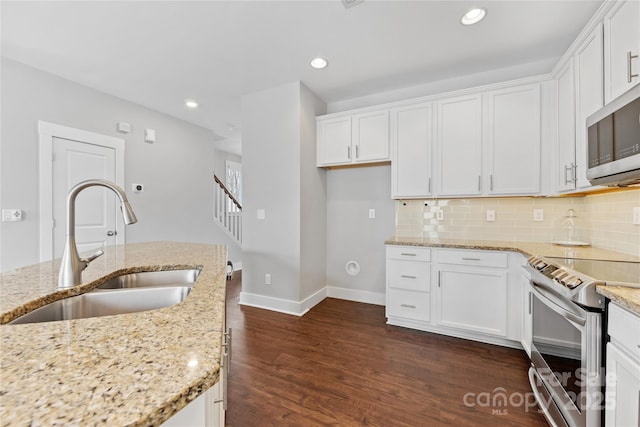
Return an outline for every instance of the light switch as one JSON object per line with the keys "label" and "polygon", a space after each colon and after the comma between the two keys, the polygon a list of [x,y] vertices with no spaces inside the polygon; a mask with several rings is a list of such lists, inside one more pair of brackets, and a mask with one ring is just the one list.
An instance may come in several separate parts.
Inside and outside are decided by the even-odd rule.
{"label": "light switch", "polygon": [[540,222],[544,221],[544,210],[542,209],[534,209],[533,212],[533,220],[537,222]]}
{"label": "light switch", "polygon": [[266,218],[266,214],[265,209],[257,209],[257,219],[260,220],[264,220]]}
{"label": "light switch", "polygon": [[156,139],[156,133],[154,129],[152,129],[146,128],[144,134],[144,138],[145,142],[154,143]]}

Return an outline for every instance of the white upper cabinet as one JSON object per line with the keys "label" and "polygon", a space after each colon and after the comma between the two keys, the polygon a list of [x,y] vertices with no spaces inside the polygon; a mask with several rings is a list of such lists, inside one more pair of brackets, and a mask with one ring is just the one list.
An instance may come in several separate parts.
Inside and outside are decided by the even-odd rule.
{"label": "white upper cabinet", "polygon": [[575,170],[575,144],[576,140],[575,135],[575,94],[573,61],[569,60],[565,66],[558,72],[557,80],[557,169],[556,190],[560,192],[575,190],[574,172]]}
{"label": "white upper cabinet", "polygon": [[485,94],[486,104],[485,125],[487,149],[487,172],[485,176],[485,186],[487,194],[496,195],[534,194],[540,192],[540,158],[541,124],[540,84],[533,84],[489,92]]}
{"label": "white upper cabinet", "polygon": [[439,196],[467,196],[480,195],[482,191],[482,101],[481,94],[444,99],[436,103],[437,113],[437,131],[436,135],[437,147],[437,192]]}
{"label": "white upper cabinet", "polygon": [[332,164],[334,165],[351,163],[351,116],[317,122],[317,165],[320,166]]}
{"label": "white upper cabinet", "polygon": [[575,55],[576,77],[576,159],[575,176],[576,188],[585,188],[591,186],[587,178],[587,135],[586,118],[604,106],[603,89],[603,27],[600,23],[578,49]]}
{"label": "white upper cabinet", "polygon": [[428,103],[394,109],[390,110],[392,178],[392,198],[407,198],[428,196],[432,195],[432,149],[433,119],[432,104]]}
{"label": "white upper cabinet", "polygon": [[390,156],[389,143],[389,115],[388,110],[359,114],[352,116],[352,160],[357,163],[389,160]]}
{"label": "white upper cabinet", "polygon": [[317,118],[317,166],[333,166],[350,164],[387,161],[390,159],[389,144],[389,117],[388,110],[384,110],[334,118]]}
{"label": "white upper cabinet", "polygon": [[605,102],[609,103],[632,87],[640,82],[640,2],[636,0],[628,0],[616,4],[604,18],[604,78]]}

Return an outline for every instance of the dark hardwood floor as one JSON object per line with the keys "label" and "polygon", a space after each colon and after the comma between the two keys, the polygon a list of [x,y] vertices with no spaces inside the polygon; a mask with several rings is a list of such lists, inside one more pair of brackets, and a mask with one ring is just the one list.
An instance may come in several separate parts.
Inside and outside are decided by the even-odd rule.
{"label": "dark hardwood floor", "polygon": [[229,396],[226,426],[232,427],[273,426],[438,426],[442,425],[461,426],[497,425],[514,426],[547,426],[545,420],[535,407],[527,407],[533,400],[527,378],[528,361],[524,352],[480,343],[385,325],[384,307],[334,299],[325,299],[302,318],[239,305],[237,300],[241,287],[241,272],[236,272],[227,289],[227,323],[233,330],[232,362],[228,388]]}

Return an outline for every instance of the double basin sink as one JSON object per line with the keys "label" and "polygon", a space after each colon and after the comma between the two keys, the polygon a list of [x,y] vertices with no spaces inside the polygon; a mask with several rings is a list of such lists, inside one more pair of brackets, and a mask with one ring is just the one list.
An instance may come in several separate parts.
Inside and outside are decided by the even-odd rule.
{"label": "double basin sink", "polygon": [[138,312],[167,307],[182,302],[189,294],[200,272],[200,269],[185,269],[135,273],[127,274],[115,277],[100,285],[95,289],[87,293],[52,302],[11,321],[10,324],[36,323],[97,317]]}

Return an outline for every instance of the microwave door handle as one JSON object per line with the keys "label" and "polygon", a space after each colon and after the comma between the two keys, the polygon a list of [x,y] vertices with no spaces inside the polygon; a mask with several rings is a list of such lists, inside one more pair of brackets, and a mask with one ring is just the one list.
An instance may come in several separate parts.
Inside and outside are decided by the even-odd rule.
{"label": "microwave door handle", "polygon": [[530,283],[532,292],[543,302],[549,302],[544,304],[573,324],[580,329],[584,327],[586,323],[586,319],[567,310],[558,303],[560,300],[552,294],[544,290],[531,281]]}

